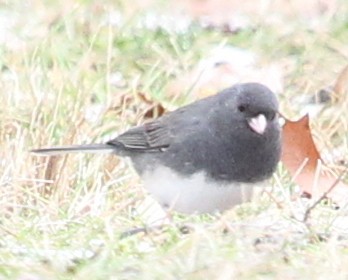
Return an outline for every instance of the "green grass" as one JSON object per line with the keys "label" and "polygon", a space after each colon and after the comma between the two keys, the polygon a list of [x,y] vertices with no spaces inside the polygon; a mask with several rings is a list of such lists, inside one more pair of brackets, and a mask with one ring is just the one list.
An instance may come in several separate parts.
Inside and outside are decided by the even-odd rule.
{"label": "green grass", "polygon": [[[289,117],[298,117],[304,105],[296,101],[299,96],[310,96],[320,89],[333,83],[339,72],[347,62],[347,3],[340,1],[340,8],[324,27],[313,31],[298,19],[284,20],[278,26],[256,19],[252,26],[234,34],[205,29],[197,22],[192,22],[184,32],[138,27],[151,11],[165,11],[165,0],[144,10],[134,11],[128,1],[75,1],[36,1],[25,5],[20,1],[9,1],[0,4],[0,17],[10,21],[6,40],[0,42],[0,175],[0,279],[347,279],[348,250],[346,209],[334,210],[328,205],[320,205],[315,208],[308,223],[300,221],[306,206],[304,201],[292,201],[290,193],[291,181],[281,166],[273,180],[273,191],[219,216],[174,216],[170,223],[161,229],[124,237],[123,233],[144,226],[147,220],[133,211],[146,197],[138,177],[126,162],[110,156],[75,155],[49,158],[36,157],[27,151],[43,146],[99,141],[113,133],[124,130],[143,121],[142,116],[150,107],[137,97],[138,91],[143,93],[171,110],[198,97],[188,90],[192,85],[188,85],[175,96],[167,94],[172,82],[188,75],[214,46],[231,44],[255,52],[265,63],[280,62],[284,70],[284,92],[279,94],[282,111]],[[346,102],[326,108],[312,120],[318,146],[331,152],[340,151],[332,163],[346,157],[348,132]],[[336,120],[334,127],[326,127],[332,118]],[[124,16],[117,24],[117,15]],[[108,20],[110,13],[114,16],[112,22]]]}

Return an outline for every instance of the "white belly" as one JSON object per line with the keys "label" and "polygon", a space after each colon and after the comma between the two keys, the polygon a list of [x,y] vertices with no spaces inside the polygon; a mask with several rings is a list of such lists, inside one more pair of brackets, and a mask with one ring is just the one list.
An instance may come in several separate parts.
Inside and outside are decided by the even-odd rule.
{"label": "white belly", "polygon": [[171,209],[179,212],[188,213],[212,213],[216,211],[221,211],[229,209],[236,205],[244,202],[250,200],[253,190],[252,185],[239,183],[233,184],[218,184],[208,181],[204,173],[202,172],[186,178],[179,175],[166,167],[160,167],[154,172],[148,172],[142,175],[145,187],[164,208]]}

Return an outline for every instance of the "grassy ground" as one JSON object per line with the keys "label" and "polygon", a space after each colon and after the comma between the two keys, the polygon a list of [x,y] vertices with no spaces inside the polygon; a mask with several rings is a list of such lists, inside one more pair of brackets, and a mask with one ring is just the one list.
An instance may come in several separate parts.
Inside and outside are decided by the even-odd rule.
{"label": "grassy ground", "polygon": [[[0,39],[0,147],[0,279],[347,279],[348,251],[346,209],[334,210],[330,206],[320,205],[313,211],[310,222],[302,223],[300,218],[306,208],[306,201],[290,201],[289,190],[292,185],[281,165],[274,178],[272,195],[264,194],[254,202],[240,206],[220,216],[174,216],[172,222],[163,229],[126,236],[122,234],[131,229],[144,226],[145,220],[133,212],[146,196],[136,175],[126,162],[113,157],[77,155],[62,157],[42,158],[31,155],[27,150],[43,146],[97,141],[143,121],[142,117],[149,107],[136,93],[143,92],[154,101],[162,103],[166,108],[175,108],[197,97],[187,92],[178,93],[181,97],[166,94],[171,82],[187,75],[214,45],[229,44],[255,52],[266,62],[281,64],[284,71],[284,91],[279,94],[282,110],[289,117],[299,117],[307,102],[296,101],[331,84],[348,60],[347,40],[348,36],[347,3],[341,0],[338,11],[328,18],[317,18],[322,25],[312,30],[305,19],[282,20],[279,24],[273,24],[261,18],[255,18],[251,25],[234,34],[225,33],[218,29],[206,29],[197,22],[184,23],[182,29],[175,18],[169,25],[155,26],[159,19],[156,13],[166,11],[161,5],[135,12],[127,1],[106,1],[101,4],[97,1],[36,1],[7,1],[0,3],[0,20],[2,27]],[[333,164],[347,157],[348,115],[344,102],[327,107],[312,120],[316,142],[331,157]]]}

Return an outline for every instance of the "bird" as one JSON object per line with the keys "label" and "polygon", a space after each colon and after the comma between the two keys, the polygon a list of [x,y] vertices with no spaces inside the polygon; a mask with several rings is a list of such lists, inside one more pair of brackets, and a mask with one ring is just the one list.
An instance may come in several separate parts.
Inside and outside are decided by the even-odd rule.
{"label": "bird", "polygon": [[44,155],[54,155],[75,152],[86,152],[93,153],[106,152],[130,158],[135,170],[143,181],[144,187],[164,209],[189,214],[213,213],[222,212],[251,199],[251,195],[254,187],[264,185],[275,171],[280,158],[281,150],[281,129],[279,123],[278,101],[276,95],[267,87],[259,83],[238,83],[213,95],[199,100],[138,126],[133,127],[111,140],[103,143],[33,149],[33,153]]}

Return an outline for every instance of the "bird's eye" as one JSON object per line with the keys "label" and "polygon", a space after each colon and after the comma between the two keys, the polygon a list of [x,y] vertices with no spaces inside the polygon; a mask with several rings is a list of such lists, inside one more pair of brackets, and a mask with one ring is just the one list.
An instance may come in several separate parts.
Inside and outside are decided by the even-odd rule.
{"label": "bird's eye", "polygon": [[274,112],[272,112],[268,114],[268,119],[272,121],[275,119],[276,115],[276,113]]}
{"label": "bird's eye", "polygon": [[240,105],[239,104],[238,109],[240,112],[244,112],[246,109],[246,107],[242,105]]}

